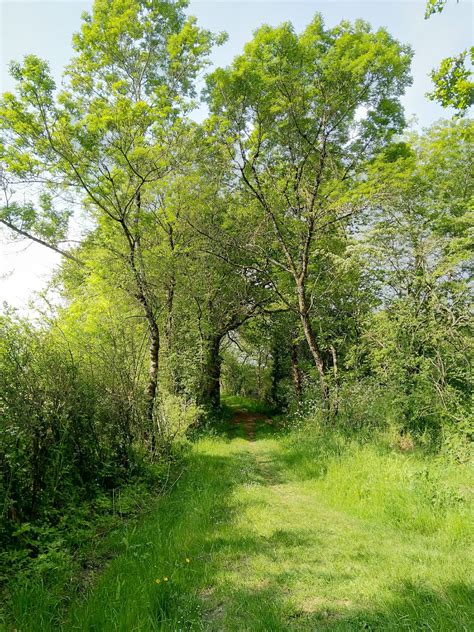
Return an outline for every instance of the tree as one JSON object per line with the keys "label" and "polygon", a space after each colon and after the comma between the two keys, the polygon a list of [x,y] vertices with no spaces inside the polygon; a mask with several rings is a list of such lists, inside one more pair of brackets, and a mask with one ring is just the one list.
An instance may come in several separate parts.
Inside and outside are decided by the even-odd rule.
{"label": "tree", "polygon": [[405,424],[412,429],[438,428],[445,421],[462,421],[468,404],[470,390],[469,277],[472,272],[470,232],[472,228],[471,206],[474,193],[471,176],[473,164],[472,142],[473,124],[467,119],[436,124],[422,136],[413,135],[408,145],[399,145],[375,161],[366,185],[377,198],[377,206],[373,209],[372,226],[368,238],[370,260],[367,264],[378,290],[380,307],[370,318],[370,324],[365,334],[372,365],[385,385],[398,389]]}
{"label": "tree", "polygon": [[[452,107],[462,113],[474,104],[474,82],[471,80],[472,72],[468,65],[474,64],[474,46],[456,55],[443,59],[439,67],[431,72],[431,77],[435,86],[434,91],[428,94],[429,98],[438,102],[445,108]],[[444,10],[447,0],[428,0],[426,4],[425,13],[425,19],[427,19],[435,13],[440,13]]]}
{"label": "tree", "polygon": [[[207,409],[217,409],[220,405],[220,390],[222,357],[221,350],[223,340],[249,320],[259,314],[269,300],[265,287],[251,270],[251,261],[243,245],[251,239],[252,224],[243,224],[239,206],[241,200],[232,198],[224,185],[229,176],[228,161],[224,160],[219,165],[214,163],[213,177],[200,177],[197,186],[193,188],[193,199],[186,212],[186,218],[193,232],[192,243],[186,263],[188,282],[184,287],[187,297],[192,299],[195,309],[192,319],[196,324],[199,336],[199,356],[201,360],[200,373],[201,377],[198,389],[198,402]],[[207,171],[203,163],[200,167]]]}
{"label": "tree", "polygon": [[22,64],[12,63],[11,72],[17,83],[17,94],[4,94],[0,104],[1,157],[7,171],[16,177],[43,183],[46,191],[69,191],[79,199],[95,224],[95,237],[109,253],[109,265],[121,271],[121,284],[140,305],[149,330],[149,376],[147,388],[148,406],[147,418],[151,427],[157,392],[160,339],[156,299],[149,281],[149,274],[145,262],[147,247],[146,236],[153,219],[152,209],[159,183],[186,160],[188,126],[183,116],[192,105],[193,80],[202,67],[215,37],[197,27],[193,18],[185,18],[183,11],[186,1],[166,2],[159,0],[96,0],[91,14],[84,14],[81,31],[73,38],[75,54],[65,74],[65,86],[58,92],[46,63],[34,56],[27,56]]}
{"label": "tree", "polygon": [[359,177],[363,166],[404,124],[399,98],[409,81],[410,49],[397,43],[383,28],[373,34],[366,23],[359,21],[352,25],[345,21],[335,28],[326,30],[318,14],[301,35],[297,35],[289,22],[277,28],[262,26],[229,68],[216,70],[208,79],[208,99],[212,113],[209,124],[223,140],[240,178],[238,185],[244,188],[254,212],[259,214],[266,230],[266,247],[257,267],[266,266],[272,285],[281,299],[291,287],[291,306],[296,309],[318,373],[322,398],[327,403],[328,388],[321,350],[311,322],[313,309],[318,313],[319,296],[311,297],[312,284],[318,273],[321,241],[333,228],[357,210],[347,194],[351,180]]}

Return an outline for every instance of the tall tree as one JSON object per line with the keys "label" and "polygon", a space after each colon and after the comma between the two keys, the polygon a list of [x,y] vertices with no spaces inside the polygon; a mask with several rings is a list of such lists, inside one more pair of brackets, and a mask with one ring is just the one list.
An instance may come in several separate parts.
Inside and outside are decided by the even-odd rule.
{"label": "tall tree", "polygon": [[319,375],[321,394],[324,401],[328,400],[328,387],[321,350],[311,320],[312,310],[318,311],[318,296],[311,298],[309,288],[316,275],[320,244],[318,240],[355,210],[346,194],[351,180],[358,177],[364,164],[404,123],[399,97],[409,82],[410,48],[399,44],[383,29],[373,33],[365,22],[357,21],[354,25],[344,22],[332,29],[325,29],[321,16],[317,15],[300,36],[288,22],[277,28],[262,26],[229,68],[216,70],[208,79],[208,98],[212,113],[210,124],[217,130],[227,147],[243,186],[254,201],[254,209],[261,214],[268,229],[265,262],[273,268],[272,283],[281,297],[285,292],[284,287],[290,285],[306,340]]}
{"label": "tall tree", "polygon": [[63,89],[57,91],[46,63],[34,56],[27,56],[22,63],[12,63],[11,71],[18,84],[16,94],[4,94],[0,104],[1,156],[7,170],[18,178],[41,180],[49,190],[69,190],[78,197],[94,221],[96,238],[106,246],[114,265],[123,269],[127,278],[124,282],[140,305],[149,330],[149,378],[147,387],[148,407],[147,417],[151,427],[157,392],[160,334],[156,302],[145,263],[146,235],[153,218],[150,207],[154,204],[156,188],[165,176],[178,168],[185,158],[187,126],[184,116],[192,104],[189,100],[194,96],[193,80],[203,65],[215,37],[197,27],[193,18],[186,18],[184,14],[185,1],[145,0],[96,0],[91,13],[84,15],[82,27],[73,40],[75,54],[65,73]]}

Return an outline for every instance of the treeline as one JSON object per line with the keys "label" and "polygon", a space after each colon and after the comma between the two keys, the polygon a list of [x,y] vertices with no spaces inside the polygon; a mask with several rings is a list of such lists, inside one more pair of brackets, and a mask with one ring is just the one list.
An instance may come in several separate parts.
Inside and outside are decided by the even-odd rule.
{"label": "treeline", "polygon": [[[74,55],[58,88],[51,77],[47,63],[31,55],[10,67],[17,91],[3,95],[0,104],[3,203],[0,220],[15,236],[28,237],[65,256],[54,282],[57,300],[30,323],[7,309],[1,319],[0,366],[2,542],[13,548],[26,522],[58,522],[64,507],[128,480],[145,462],[164,459],[177,439],[219,410],[221,392],[240,393],[267,400],[280,410],[313,412],[324,423],[359,428],[391,424],[463,459],[468,451],[471,341],[469,334],[469,226],[472,197],[472,121],[460,117],[438,123],[422,134],[406,133],[400,98],[410,81],[411,51],[382,29],[375,32],[362,20],[327,29],[318,14],[300,35],[288,24],[261,27],[230,67],[208,72],[203,96],[197,95],[196,82],[208,64],[211,47],[224,39],[201,29],[184,14],[183,2],[97,0],[74,38]],[[204,123],[196,123],[191,114],[202,98],[209,112]],[[79,245],[68,247],[70,224],[84,227]]]}

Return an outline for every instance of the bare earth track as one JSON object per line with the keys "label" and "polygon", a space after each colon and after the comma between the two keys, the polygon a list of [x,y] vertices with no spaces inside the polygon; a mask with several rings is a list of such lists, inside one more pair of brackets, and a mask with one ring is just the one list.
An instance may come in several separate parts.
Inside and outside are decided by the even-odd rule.
{"label": "bare earth track", "polygon": [[250,412],[243,409],[239,409],[234,414],[231,420],[231,424],[235,427],[241,426],[243,428],[246,438],[250,441],[255,441],[257,422],[261,421],[269,425],[273,424],[272,420],[267,416],[261,413]]}

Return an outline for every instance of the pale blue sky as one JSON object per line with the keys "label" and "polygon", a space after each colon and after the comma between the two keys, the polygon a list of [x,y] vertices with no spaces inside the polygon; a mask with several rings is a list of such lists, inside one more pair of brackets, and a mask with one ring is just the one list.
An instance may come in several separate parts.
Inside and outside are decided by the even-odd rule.
{"label": "pale blue sky", "polygon": [[[412,68],[414,81],[403,100],[407,116],[416,116],[419,126],[427,126],[435,120],[450,114],[426,98],[425,93],[431,88],[429,72],[442,58],[456,53],[473,43],[473,3],[466,1],[456,2],[449,0],[444,12],[424,21],[424,2],[399,0],[346,1],[332,0],[319,1],[261,0],[248,1],[236,0],[191,0],[188,12],[196,16],[200,25],[214,31],[226,31],[229,35],[228,42],[213,53],[212,60],[215,65],[226,65],[238,54],[255,29],[264,22],[274,25],[290,20],[297,30],[302,30],[316,12],[321,12],[328,27],[344,19],[364,18],[375,27],[384,26],[399,40],[412,46],[415,52]],[[48,60],[56,80],[60,79],[62,69],[69,59],[71,34],[78,29],[81,12],[90,8],[92,2],[61,0],[0,0],[0,91],[11,90],[13,85],[8,75],[8,62],[12,59],[20,59],[30,52]],[[49,275],[58,261],[57,257],[39,246],[23,244],[0,245],[0,301],[7,300],[15,305],[23,306],[32,292],[44,286]]]}

